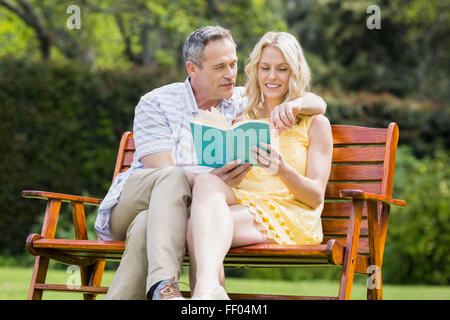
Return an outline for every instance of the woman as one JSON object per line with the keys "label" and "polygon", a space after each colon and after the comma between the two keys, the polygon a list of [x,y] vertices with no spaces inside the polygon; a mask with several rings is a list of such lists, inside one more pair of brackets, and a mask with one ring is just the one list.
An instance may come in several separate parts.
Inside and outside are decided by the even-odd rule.
{"label": "woman", "polygon": [[[330,124],[327,118],[321,115],[296,118],[296,124],[290,129],[272,132],[271,146],[254,147],[252,155],[260,167],[253,167],[236,187],[230,187],[214,174],[200,174],[195,178],[187,238],[190,261],[190,284],[193,299],[229,299],[224,288],[223,260],[230,247],[262,243],[297,244],[316,244],[322,242],[321,213],[323,206],[325,189],[330,174],[332,151],[332,137]],[[274,107],[282,103],[303,96],[309,87],[310,72],[298,41],[290,34],[283,32],[269,32],[263,36],[250,55],[250,61],[245,70],[247,76],[246,93],[249,99],[249,105],[244,114],[245,118],[265,119],[274,130],[274,123],[283,123],[283,117],[275,120],[271,115]],[[293,115],[287,112],[285,120]]]}

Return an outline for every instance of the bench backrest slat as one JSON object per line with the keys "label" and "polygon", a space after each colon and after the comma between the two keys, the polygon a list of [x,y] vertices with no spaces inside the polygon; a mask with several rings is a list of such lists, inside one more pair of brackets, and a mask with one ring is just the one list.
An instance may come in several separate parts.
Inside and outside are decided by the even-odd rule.
{"label": "bench backrest slat", "polygon": [[[394,123],[390,123],[388,128],[372,128],[344,125],[333,125],[332,129],[334,146],[331,172],[325,195],[325,204],[322,216],[322,224],[324,235],[324,242],[331,238],[344,239],[347,233],[348,219],[352,209],[352,204],[349,200],[341,199],[339,192],[343,189],[357,189],[373,193],[392,196],[393,177],[398,136],[398,126]],[[127,170],[131,165],[135,148],[132,132],[125,132],[122,137],[113,178],[118,174]],[[367,211],[364,207],[360,236],[359,253],[368,253],[368,250]]]}
{"label": "bench backrest slat", "polygon": [[387,135],[387,129],[383,128],[372,128],[356,126],[344,125],[333,125],[332,128],[333,137],[333,141],[335,146],[344,145],[361,145],[380,144],[382,145],[386,143]]}

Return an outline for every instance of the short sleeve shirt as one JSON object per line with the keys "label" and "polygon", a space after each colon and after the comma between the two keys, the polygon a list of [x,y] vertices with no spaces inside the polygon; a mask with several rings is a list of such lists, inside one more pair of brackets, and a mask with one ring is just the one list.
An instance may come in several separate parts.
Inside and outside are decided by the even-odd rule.
{"label": "short sleeve shirt", "polygon": [[[189,76],[184,83],[174,83],[153,90],[142,97],[136,107],[133,126],[133,135],[136,148],[132,164],[128,170],[117,175],[99,208],[95,226],[96,233],[102,240],[112,240],[109,228],[109,221],[111,210],[118,202],[124,185],[129,176],[134,172],[145,167],[140,160],[145,156],[160,152],[171,152],[173,161],[177,166],[194,173],[210,172],[213,168],[198,166],[190,126],[190,122],[193,118],[201,116],[203,112],[197,105],[190,82]],[[235,87],[231,98],[221,100],[216,107],[226,118],[230,124],[240,114],[248,103],[245,93],[245,87]]]}

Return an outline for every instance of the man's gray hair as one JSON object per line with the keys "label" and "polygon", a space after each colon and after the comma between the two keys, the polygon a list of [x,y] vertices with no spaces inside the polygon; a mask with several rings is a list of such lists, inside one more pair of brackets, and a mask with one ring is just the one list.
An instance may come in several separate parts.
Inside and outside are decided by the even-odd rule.
{"label": "man's gray hair", "polygon": [[231,35],[231,31],[222,27],[218,26],[207,26],[196,30],[192,32],[185,42],[183,49],[183,53],[185,61],[190,61],[202,68],[203,54],[203,50],[206,45],[211,41],[225,39],[229,39],[233,44],[236,48],[236,45]]}

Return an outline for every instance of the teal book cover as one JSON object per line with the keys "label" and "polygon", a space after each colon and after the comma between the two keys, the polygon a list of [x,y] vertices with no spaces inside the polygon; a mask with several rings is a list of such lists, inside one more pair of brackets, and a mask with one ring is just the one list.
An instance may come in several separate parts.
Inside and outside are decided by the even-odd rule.
{"label": "teal book cover", "polygon": [[258,166],[257,161],[250,155],[251,147],[255,145],[260,146],[261,143],[270,144],[270,128],[267,122],[260,120],[244,120],[229,126],[225,118],[214,108],[211,112],[204,112],[204,118],[197,118],[190,122],[197,159],[199,165],[217,168],[221,167],[225,164],[235,160],[240,159],[253,165]]}

